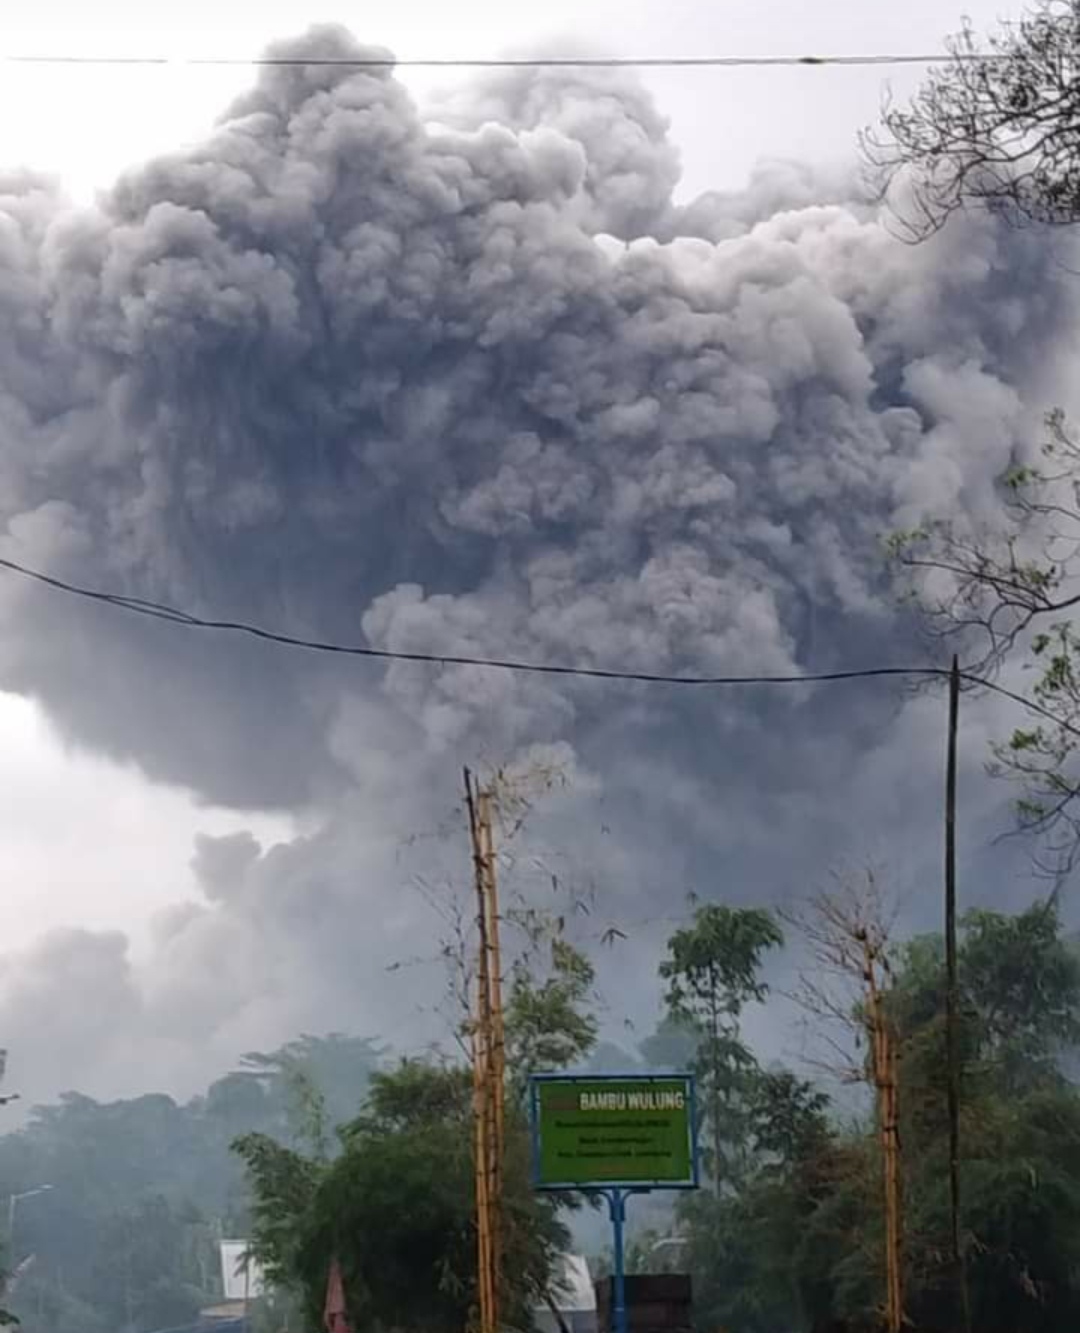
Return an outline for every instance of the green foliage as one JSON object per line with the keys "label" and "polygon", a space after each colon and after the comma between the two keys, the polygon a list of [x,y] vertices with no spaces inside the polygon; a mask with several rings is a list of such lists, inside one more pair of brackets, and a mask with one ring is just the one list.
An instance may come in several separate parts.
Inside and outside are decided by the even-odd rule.
{"label": "green foliage", "polygon": [[234,1149],[245,1165],[253,1199],[251,1215],[254,1254],[263,1265],[270,1281],[286,1287],[291,1283],[297,1266],[301,1242],[296,1223],[310,1208],[326,1170],[324,1161],[307,1159],[298,1151],[281,1145],[267,1135],[256,1133],[240,1137],[234,1142]]}
{"label": "green foliage", "polygon": [[109,1218],[99,1239],[93,1287],[112,1296],[104,1304],[103,1312],[118,1328],[172,1328],[195,1321],[205,1298],[205,1289],[199,1282],[199,1260],[195,1252],[201,1249],[205,1272],[216,1262],[212,1236],[193,1211],[173,1208],[163,1197],[150,1197]]}
{"label": "green foliage", "polygon": [[1025,1078],[1056,1073],[1056,1056],[1080,1039],[1077,1004],[1080,993],[1080,955],[1061,938],[1061,926],[1055,903],[1038,903],[1017,917],[979,910],[970,912],[963,921],[964,937],[962,983],[968,1005],[980,1016],[980,1056],[996,1059],[1003,1072],[1012,1074],[1020,1064]]}
{"label": "green foliage", "polygon": [[694,1034],[693,1070],[698,1077],[708,1125],[710,1148],[705,1160],[717,1189],[736,1180],[741,1168],[746,1135],[746,1095],[756,1071],[755,1061],[739,1035],[739,1018],[747,1003],[762,1000],[768,990],[758,974],[765,951],[782,944],[782,934],[772,914],[762,909],[735,909],[720,905],[706,905],[696,909],[692,926],[673,933],[658,972],[665,984],[669,1036]]}
{"label": "green foliage", "polygon": [[[310,1328],[317,1328],[332,1257],[341,1263],[351,1317],[358,1327],[458,1331],[469,1323],[475,1299],[474,1179],[472,1149],[471,1077],[465,1068],[407,1060],[390,1072],[376,1075],[364,1113],[341,1131],[341,1151],[329,1162],[318,1162],[263,1142],[241,1141],[237,1146],[249,1168],[256,1201],[253,1249],[277,1282],[300,1292]],[[529,1134],[521,1109],[508,1104],[505,1194],[507,1299],[509,1323],[527,1328],[530,1308],[546,1288],[553,1259],[568,1240],[551,1201],[532,1192],[529,1174]]]}
{"label": "green foliage", "polygon": [[[71,1093],[54,1105],[35,1109],[24,1129],[0,1138],[0,1195],[30,1190],[47,1181],[54,1189],[19,1206],[16,1234],[17,1258],[35,1254],[34,1266],[21,1277],[10,1303],[28,1333],[136,1333],[190,1323],[203,1307],[220,1299],[220,1271],[216,1246],[219,1233],[245,1235],[248,1227],[248,1195],[242,1162],[229,1148],[238,1134],[312,1149],[331,1116],[343,1121],[356,1115],[383,1052],[371,1041],[334,1034],[327,1038],[303,1037],[274,1053],[246,1057],[240,1069],[215,1082],[204,1096],[183,1105],[159,1094],[105,1104]],[[272,1149],[265,1146],[264,1164],[270,1172]]]}
{"label": "green foliage", "polygon": [[758,975],[763,954],[782,943],[782,934],[772,914],[764,909],[738,909],[720,905],[705,905],[696,910],[692,927],[676,931],[668,941],[668,956],[660,965],[660,975],[667,983],[667,1001],[670,1015],[694,1027],[711,1031],[716,1015],[721,1020],[736,1020],[748,1001],[763,999],[768,990]]}
{"label": "green foliage", "polygon": [[[1059,1062],[1080,1037],[1080,962],[1062,936],[1056,912],[1051,904],[1038,904],[1014,917],[980,910],[963,919],[959,964],[964,1072],[962,1128],[965,1238],[976,1325],[980,1330],[1051,1329],[1070,1325],[1080,1312],[1077,1259],[1080,1242],[1080,1095],[1063,1077]],[[892,999],[902,1035],[901,1104],[910,1207],[908,1249],[914,1279],[910,1309],[917,1322],[933,1328],[956,1314],[948,1265],[947,1121],[944,1090],[943,949],[938,938],[914,942]]]}
{"label": "green foliage", "polygon": [[[357,1327],[376,1330],[406,1328],[422,1333],[457,1333],[472,1321],[476,1297],[475,1191],[471,1073],[461,1066],[412,1060],[373,1075],[363,1110],[339,1129],[339,1151],[329,1156],[314,1139],[307,1155],[258,1134],[240,1138],[235,1146],[246,1167],[254,1198],[253,1251],[279,1286],[296,1294],[311,1329],[318,1329],[330,1264],[335,1256],[341,1264],[350,1316]],[[549,1288],[553,1263],[569,1238],[558,1218],[558,1201],[532,1191],[530,1173],[530,1137],[521,1093],[528,1072],[565,1066],[588,1055],[595,1042],[597,1023],[587,1008],[593,985],[593,966],[564,938],[561,923],[535,912],[524,919],[530,948],[512,967],[505,1012],[508,1070],[503,1197],[505,1316],[511,1327],[529,1328],[532,1309]]]}
{"label": "green foliage", "polygon": [[505,1024],[508,1066],[518,1084],[531,1073],[568,1067],[587,1054],[596,1043],[597,1021],[586,1007],[592,996],[595,977],[592,962],[556,931],[545,938],[546,970],[539,978],[527,959],[517,959],[513,964],[505,1010]]}
{"label": "green foliage", "polygon": [[[1071,1326],[1080,1315],[1080,1093],[1064,1076],[1061,1065],[1080,1040],[1080,964],[1051,904],[1040,904],[1014,916],[980,910],[962,921],[959,961],[961,988],[963,1234],[975,1327],[981,1333],[1043,1333]],[[741,1170],[724,1191],[688,1198],[679,1209],[680,1228],[687,1237],[700,1325],[769,1333],[843,1326],[850,1333],[877,1333],[884,1282],[880,1147],[871,1124],[837,1125],[821,1092],[784,1069],[762,1070],[755,1060],[740,1087]],[[900,1041],[900,1096],[905,1208],[906,1310],[914,1331],[951,1333],[960,1326],[949,1254],[948,1125],[945,1100],[944,949],[939,936],[911,940],[899,957],[893,985],[885,999]]]}
{"label": "green foliage", "polygon": [[[341,1260],[353,1319],[360,1333],[461,1333],[474,1313],[475,1253],[470,1077],[464,1067],[419,1060],[376,1069],[377,1048],[336,1038],[330,1045],[349,1070],[313,1076],[322,1047],[308,1039],[284,1053],[254,1059],[185,1108],[159,1096],[106,1106],[73,1095],[0,1143],[4,1186],[22,1190],[48,1179],[56,1188],[19,1214],[19,1249],[40,1257],[10,1302],[30,1333],[143,1333],[184,1323],[217,1296],[216,1219],[249,1236],[278,1288],[254,1310],[255,1333],[318,1330],[330,1259]],[[839,1122],[821,1091],[786,1068],[761,1066],[739,1028],[744,1006],[765,996],[759,964],[780,936],[769,916],[708,907],[673,937],[665,961],[666,1015],[640,1051],[651,1066],[697,1066],[712,1130],[720,1126],[721,1189],[682,1197],[673,1229],[686,1246],[669,1258],[693,1270],[698,1326],[749,1333],[794,1333],[844,1326],[846,1333],[877,1333],[883,1285],[880,1148],[872,1124]],[[1080,1320],[1080,1093],[1063,1072],[1080,1044],[1080,960],[1051,902],[1014,915],[976,911],[962,919],[959,960],[961,991],[963,1240],[978,1333],[1050,1333]],[[948,1127],[944,1089],[944,953],[941,938],[924,935],[900,950],[885,1002],[899,1039],[907,1309],[913,1332],[952,1333],[959,1326],[948,1254]],[[588,1058],[594,1029],[587,1008],[593,978],[555,931],[546,935],[506,1012],[515,1052],[526,1063]],[[530,1190],[527,1132],[520,1101],[507,1097],[507,1323],[525,1329],[567,1236],[555,1202]],[[236,1160],[251,1188],[250,1213],[212,1214],[205,1198],[229,1205],[238,1196],[220,1180],[207,1185],[224,1126],[240,1130]],[[660,1229],[636,1237],[630,1265],[644,1271],[670,1265],[653,1251]],[[362,1065],[365,1091],[333,1134],[325,1126],[346,1082],[355,1090]]]}

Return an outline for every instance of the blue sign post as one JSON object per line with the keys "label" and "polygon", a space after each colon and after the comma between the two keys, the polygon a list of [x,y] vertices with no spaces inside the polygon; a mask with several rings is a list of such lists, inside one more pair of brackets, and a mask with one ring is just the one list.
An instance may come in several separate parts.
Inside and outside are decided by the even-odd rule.
{"label": "blue sign post", "polygon": [[633,1193],[649,1193],[648,1189],[614,1187],[604,1191],[607,1199],[613,1234],[613,1283],[612,1320],[614,1333],[628,1333],[629,1324],[626,1300],[625,1267],[625,1244],[624,1237],[626,1214],[626,1199]]}
{"label": "blue sign post", "polygon": [[680,1073],[664,1075],[533,1075],[530,1084],[534,1188],[558,1193],[573,1190],[606,1197],[613,1234],[613,1272],[612,1313],[613,1333],[628,1333],[625,1273],[625,1226],[627,1197],[659,1189],[692,1190],[700,1185],[693,1075]]}

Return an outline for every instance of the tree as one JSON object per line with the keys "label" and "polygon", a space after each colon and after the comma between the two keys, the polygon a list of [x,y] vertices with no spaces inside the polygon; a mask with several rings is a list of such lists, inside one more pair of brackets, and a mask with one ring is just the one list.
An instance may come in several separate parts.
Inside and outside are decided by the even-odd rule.
{"label": "tree", "polygon": [[[472,1076],[466,1065],[403,1060],[394,1070],[374,1073],[362,1112],[339,1130],[337,1151],[323,1152],[322,1118],[306,1152],[262,1134],[243,1135],[234,1146],[246,1166],[254,1198],[253,1253],[265,1264],[270,1280],[301,1299],[312,1328],[317,1327],[331,1259],[340,1261],[352,1320],[372,1328],[415,1328],[420,1333],[455,1333],[471,1322],[477,1294],[477,1273]],[[535,1069],[559,1067],[587,1055],[595,1041],[596,1023],[587,1006],[593,983],[592,965],[563,935],[561,922],[538,912],[517,921],[526,928],[527,949],[513,962],[505,1015],[508,1064],[503,1182],[504,1276],[503,1308],[512,1327],[527,1328],[536,1303],[549,1299],[555,1260],[570,1238],[557,1217],[562,1200],[532,1191],[524,1076]],[[454,951],[450,960],[460,969],[465,963]]]}
{"label": "tree", "polygon": [[691,927],[676,931],[668,941],[667,956],[660,964],[659,975],[666,983],[665,998],[669,1017],[678,1025],[693,1031],[699,1039],[694,1063],[704,1094],[711,1144],[708,1164],[717,1192],[738,1173],[740,1098],[755,1064],[739,1033],[739,1018],[747,1003],[762,1000],[768,989],[759,976],[762,956],[782,943],[782,934],[772,914],[764,909],[742,909],[710,904],[696,909]]}
{"label": "tree", "polygon": [[[1077,603],[1073,580],[1080,551],[1080,446],[1059,408],[1048,414],[1042,466],[1017,465],[1002,478],[1003,516],[989,531],[963,523],[933,523],[894,538],[891,551],[914,578],[914,599],[933,630],[958,636],[966,649],[974,648],[971,674],[990,674],[1016,653],[1035,669],[1035,684],[1024,693],[1033,720],[994,745],[994,772],[1020,782],[1019,828],[1044,836],[1049,855],[1039,866],[1058,878],[1071,870],[1080,851],[1080,774],[1075,758],[1080,729],[1080,645],[1069,614]],[[913,240],[926,237],[958,212],[982,208],[1012,224],[1072,225],[1080,220],[1080,0],[1038,0],[1025,18],[1002,26],[982,52],[969,25],[949,44],[953,59],[931,74],[908,107],[886,106],[881,132],[864,136],[864,152],[886,188],[902,175],[909,216],[903,219]]]}
{"label": "tree", "polygon": [[1080,734],[1080,638],[1069,615],[1080,602],[1074,579],[1080,568],[1080,443],[1070,434],[1061,412],[1049,415],[1044,467],[1019,466],[1002,478],[1003,516],[999,528],[976,530],[963,523],[935,522],[893,537],[889,551],[909,583],[908,594],[934,635],[957,637],[969,655],[968,672],[975,676],[992,675],[1015,654],[1025,658],[1036,679],[1022,696],[1029,703],[1030,721],[993,746],[993,772],[1020,785],[1017,811],[1020,829],[1042,837],[1045,849],[1039,866],[1057,876],[1071,869],[1080,850],[1080,767],[1076,750]]}
{"label": "tree", "polygon": [[815,976],[803,979],[803,1003],[817,1019],[838,1019],[855,1033],[857,1048],[866,1052],[854,1075],[869,1083],[874,1091],[877,1133],[880,1141],[884,1231],[883,1255],[885,1324],[890,1333],[899,1333],[904,1321],[903,1232],[899,1049],[896,1023],[886,994],[894,986],[893,953],[884,897],[872,872],[862,881],[840,881],[835,891],[815,894],[805,912],[794,917],[810,948]]}
{"label": "tree", "polygon": [[177,1327],[194,1322],[209,1293],[199,1282],[200,1267],[196,1250],[215,1250],[212,1234],[192,1209],[175,1209],[161,1196],[144,1199],[106,1219],[98,1239],[94,1288],[110,1298],[100,1303],[114,1328],[130,1331]]}
{"label": "tree", "polygon": [[887,187],[901,172],[905,174],[903,225],[915,239],[939,229],[953,213],[974,207],[985,208],[1012,223],[1072,224],[1080,218],[1080,107],[1075,94],[1080,71],[1080,3],[1076,0],[1038,0],[1032,12],[1018,22],[1006,23],[982,45],[969,24],[948,44],[952,59],[930,75],[908,106],[887,105],[881,131],[863,137],[868,162]]}
{"label": "tree", "polygon": [[50,1183],[54,1189],[18,1209],[19,1255],[35,1254],[34,1266],[22,1273],[6,1301],[22,1318],[25,1333],[112,1333],[129,1326],[144,1330],[183,1324],[221,1295],[216,1233],[247,1234],[249,1201],[242,1164],[229,1148],[236,1135],[256,1131],[287,1144],[310,1145],[326,1125],[356,1118],[371,1073],[383,1055],[380,1047],[364,1038],[303,1036],[274,1053],[246,1057],[241,1067],[183,1106],[160,1094],[104,1103],[73,1093],[33,1111],[24,1127],[0,1138],[0,1197]]}
{"label": "tree", "polygon": [[514,1087],[520,1094],[530,1073],[569,1067],[584,1056],[595,1046],[598,1027],[597,1020],[587,1007],[593,996],[595,973],[591,961],[562,935],[561,922],[534,913],[529,920],[530,951],[513,960],[505,1009],[507,1064]]}
{"label": "tree", "polygon": [[207,1111],[225,1121],[238,1114],[246,1118],[233,1132],[259,1127],[277,1133],[309,1135],[312,1127],[312,1116],[317,1100],[320,1114],[332,1125],[351,1119],[365,1099],[372,1075],[386,1056],[386,1049],[374,1040],[332,1032],[322,1037],[303,1035],[271,1053],[249,1053],[241,1059],[241,1069],[211,1087],[207,1100]]}
{"label": "tree", "polygon": [[804,1327],[811,1302],[808,1297],[810,1267],[803,1259],[808,1224],[833,1166],[833,1140],[827,1117],[828,1098],[788,1070],[756,1070],[745,1092],[747,1137],[744,1146],[747,1165],[735,1189],[688,1197],[678,1210],[688,1244],[687,1256],[694,1279],[695,1304],[701,1327],[740,1329],[747,1333],[766,1333]]}
{"label": "tree", "polygon": [[[964,1237],[974,1326],[982,1333],[1035,1333],[1071,1325],[1080,1295],[1076,1261],[1080,1232],[1080,1094],[1062,1075],[1056,1059],[1070,1044],[1080,1006],[1080,981],[1053,907],[1044,903],[1016,916],[977,911],[961,922],[959,959],[964,1067]],[[894,977],[884,998],[899,1050],[900,1132],[904,1144],[905,1312],[913,1327],[931,1333],[950,1333],[961,1324],[949,1259],[948,1121],[944,1088],[944,948],[939,936],[917,937],[895,953]],[[880,1165],[872,1136],[857,1128],[816,1154],[817,1168],[802,1196],[798,1236],[791,1250],[808,1314],[846,1320],[852,1329],[876,1328],[880,1288]]]}
{"label": "tree", "polygon": [[[1066,1326],[1075,1319],[1080,1292],[1075,1265],[1080,1239],[1080,1097],[1061,1072],[1059,1059],[1080,1037],[1080,969],[1074,949],[1064,940],[1053,903],[1040,903],[1014,917],[986,911],[971,912],[962,920],[959,955],[964,1071],[964,1227],[974,1326],[982,1330],[1047,1329]],[[941,1072],[945,1059],[943,1020],[944,968],[942,940],[932,937],[914,940],[905,951],[889,1001],[902,1045],[901,1076],[905,1091],[902,1130],[906,1146],[911,1292],[909,1311],[918,1327],[947,1328],[955,1312],[947,1270],[940,1260],[948,1230],[947,1121]]]}
{"label": "tree", "polygon": [[269,1283],[284,1290],[295,1289],[302,1285],[303,1268],[304,1222],[311,1209],[328,1164],[278,1143],[267,1135],[256,1132],[237,1138],[233,1147],[245,1167],[253,1201],[251,1217],[252,1252],[264,1269]]}
{"label": "tree", "polygon": [[[376,1075],[367,1107],[359,1118],[342,1130],[340,1154],[323,1164],[253,1135],[236,1146],[248,1167],[256,1200],[253,1249],[274,1282],[302,1291],[311,1327],[317,1327],[331,1258],[341,1262],[351,1317],[358,1325],[454,1333],[469,1323],[475,1298],[474,1179],[471,1146],[471,1081],[467,1068],[406,1060],[395,1070]],[[530,1310],[546,1291],[554,1259],[569,1239],[557,1219],[555,1202],[533,1193],[529,1175],[529,1138],[522,1108],[512,1102],[508,1107],[505,1187],[507,1314],[511,1325],[527,1328]]]}

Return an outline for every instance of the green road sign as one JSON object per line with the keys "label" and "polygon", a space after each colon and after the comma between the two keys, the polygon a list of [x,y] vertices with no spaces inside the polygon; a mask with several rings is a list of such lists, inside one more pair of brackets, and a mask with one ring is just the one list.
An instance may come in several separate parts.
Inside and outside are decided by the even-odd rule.
{"label": "green road sign", "polygon": [[694,1087],[692,1075],[578,1077],[540,1074],[531,1079],[534,1185],[539,1189],[585,1189],[611,1187],[675,1189],[695,1188],[698,1182],[695,1146]]}

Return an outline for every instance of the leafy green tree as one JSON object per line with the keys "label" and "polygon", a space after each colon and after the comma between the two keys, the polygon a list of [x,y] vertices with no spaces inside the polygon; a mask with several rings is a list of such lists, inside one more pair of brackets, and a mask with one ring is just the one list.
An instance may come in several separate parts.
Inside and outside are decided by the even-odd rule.
{"label": "leafy green tree", "polygon": [[234,1148],[246,1169],[253,1200],[251,1213],[253,1250],[272,1285],[284,1289],[295,1287],[302,1272],[303,1222],[309,1213],[328,1165],[325,1160],[311,1158],[261,1133],[253,1133],[237,1138]]}
{"label": "leafy green tree", "polygon": [[95,1302],[86,1301],[68,1291],[64,1286],[40,1273],[33,1272],[20,1285],[16,1304],[20,1315],[21,1333],[39,1330],[43,1333],[115,1333],[117,1326]]}
{"label": "leafy green tree", "polygon": [[707,904],[697,909],[690,927],[676,931],[668,941],[667,954],[658,971],[666,985],[665,998],[669,1019],[681,1028],[693,1032],[698,1041],[693,1063],[704,1095],[711,1148],[707,1163],[717,1190],[736,1179],[740,1168],[743,1096],[756,1064],[740,1035],[739,1020],[746,1003],[763,1000],[768,990],[759,975],[763,954],[782,943],[782,934],[772,914],[764,909],[742,909]]}
{"label": "leafy green tree", "polygon": [[[319,1037],[304,1035],[271,1053],[250,1053],[242,1058],[240,1071],[226,1078],[228,1098],[222,1108],[218,1084],[211,1088],[207,1102],[217,1102],[219,1109],[234,1108],[233,1115],[239,1108],[240,1086],[246,1083],[243,1113],[248,1117],[235,1131],[259,1128],[288,1137],[309,1137],[313,1127],[313,1115],[319,1115],[331,1126],[351,1119],[365,1100],[372,1076],[378,1070],[388,1053],[384,1047],[371,1039],[332,1033]],[[254,1089],[262,1092],[262,1106],[268,1113],[262,1121],[250,1119],[250,1112],[261,1106]]]}
{"label": "leafy green tree", "polygon": [[33,1111],[24,1128],[0,1138],[0,1196],[50,1183],[53,1189],[18,1211],[19,1254],[35,1254],[34,1267],[21,1277],[11,1301],[27,1333],[111,1333],[130,1326],[145,1330],[182,1324],[197,1310],[221,1297],[215,1232],[248,1233],[248,1194],[242,1165],[229,1146],[237,1135],[256,1131],[287,1144],[308,1146],[333,1123],[354,1118],[362,1105],[371,1073],[382,1057],[381,1047],[367,1039],[331,1034],[326,1038],[302,1037],[275,1052],[248,1056],[240,1068],[185,1105],[159,1094],[106,1103],[73,1093]]}
{"label": "leafy green tree", "polygon": [[1080,1040],[1077,1006],[1080,998],[1080,958],[1075,947],[1062,939],[1060,916],[1055,902],[1038,903],[1015,917],[980,909],[968,913],[963,923],[964,937],[962,985],[969,1010],[979,1018],[979,1057],[995,1062],[1008,1087],[1015,1087],[1021,1077],[1028,1086],[1034,1077],[1057,1079],[1061,1055]]}
{"label": "leafy green tree", "polygon": [[[245,1165],[253,1194],[253,1247],[273,1283],[300,1296],[311,1328],[317,1328],[331,1259],[341,1263],[351,1315],[358,1325],[374,1329],[410,1327],[428,1333],[462,1329],[471,1319],[476,1295],[475,1194],[471,1074],[467,1067],[406,1060],[392,1070],[374,1073],[362,1112],[339,1130],[337,1152],[322,1152],[322,1131],[311,1137],[307,1153],[260,1133],[240,1137],[235,1146]],[[534,1070],[558,1068],[585,1058],[595,1042],[596,1022],[587,1007],[593,988],[592,964],[564,938],[560,924],[536,913],[527,920],[529,949],[512,966],[505,1011],[508,1074],[503,1207],[507,1320],[516,1327],[529,1327],[531,1309],[548,1294],[554,1260],[569,1238],[558,1218],[559,1200],[537,1195],[530,1186],[530,1143],[524,1095],[525,1077]]]}
{"label": "leafy green tree", "polygon": [[[257,1200],[254,1250],[275,1282],[301,1289],[311,1328],[317,1328],[331,1259],[336,1256],[342,1267],[351,1316],[360,1327],[450,1331],[467,1326],[475,1300],[475,1252],[472,1138],[471,1077],[465,1068],[404,1061],[396,1070],[376,1075],[365,1113],[342,1131],[342,1150],[332,1161],[320,1164],[254,1135],[236,1146],[247,1164]],[[547,1288],[553,1259],[568,1239],[553,1202],[533,1193],[529,1175],[529,1138],[522,1110],[513,1101],[508,1104],[505,1205],[508,1320],[513,1326],[528,1327],[530,1310]]]}
{"label": "leafy green tree", "polygon": [[[982,1333],[1038,1333],[1069,1326],[1077,1317],[1080,1286],[1077,1247],[1080,1242],[1080,1095],[1062,1074],[1058,1059],[1074,1043],[1080,1004],[1080,973],[1052,905],[1040,904],[1014,917],[980,910],[963,920],[959,954],[964,1068],[962,1138],[963,1226],[973,1324]],[[947,1333],[961,1325],[949,1255],[948,1127],[944,1074],[944,959],[941,939],[925,936],[907,946],[888,1001],[900,1041],[901,1133],[905,1148],[907,1314],[916,1329]],[[794,1249],[808,1311],[845,1318],[854,1329],[874,1328],[880,1289],[879,1203],[874,1182],[878,1169],[873,1136],[856,1132],[831,1148],[835,1168],[819,1172],[815,1203],[801,1217],[802,1242]],[[829,1150],[818,1154],[820,1167],[828,1164]]]}
{"label": "leafy green tree", "polygon": [[531,955],[513,961],[505,1009],[505,1026],[508,1068],[515,1085],[520,1089],[530,1073],[566,1068],[581,1059],[595,1046],[598,1024],[588,1006],[592,999],[595,977],[592,962],[553,926],[534,927],[534,948],[539,945],[546,958],[540,975]]}
{"label": "leafy green tree", "polygon": [[101,1306],[115,1328],[132,1331],[181,1326],[195,1321],[208,1293],[199,1283],[200,1270],[192,1244],[205,1246],[213,1262],[214,1239],[208,1228],[199,1228],[197,1215],[185,1210],[175,1210],[163,1197],[145,1199],[106,1220],[96,1246],[97,1255],[94,1288],[112,1297]]}
{"label": "leafy green tree", "polygon": [[[963,1227],[973,1325],[981,1333],[1048,1333],[1076,1322],[1080,1292],[1080,1093],[1062,1072],[1062,1060],[1077,1046],[1080,982],[1075,948],[1063,934],[1053,903],[1013,915],[976,911],[962,921],[959,960],[964,1071],[962,1141]],[[824,1095],[784,1069],[761,1070],[757,1065],[740,1090],[743,1170],[726,1191],[689,1198],[679,1210],[702,1324],[754,1333],[842,1327],[848,1333],[877,1333],[883,1284],[880,1146],[870,1124],[857,1120],[842,1128],[830,1119]],[[901,1133],[904,1144],[906,1312],[913,1328],[926,1333],[952,1333],[961,1326],[949,1258],[948,1124],[944,1076],[944,956],[940,937],[915,938],[900,954],[887,1002],[900,1045]]]}
{"label": "leafy green tree", "polygon": [[836,1167],[836,1148],[827,1117],[827,1097],[788,1071],[756,1069],[744,1090],[745,1168],[735,1187],[720,1194],[706,1193],[688,1198],[679,1209],[681,1227],[688,1241],[686,1256],[695,1280],[695,1303],[702,1325],[764,1333],[804,1326],[812,1300],[807,1290],[814,1271],[806,1251],[809,1219],[828,1194],[831,1175]]}

